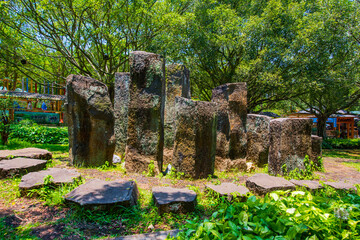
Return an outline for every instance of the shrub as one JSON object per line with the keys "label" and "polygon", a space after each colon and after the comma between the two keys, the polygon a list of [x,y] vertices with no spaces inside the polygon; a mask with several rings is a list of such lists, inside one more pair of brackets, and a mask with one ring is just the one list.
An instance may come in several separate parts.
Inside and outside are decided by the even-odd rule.
{"label": "shrub", "polygon": [[323,141],[323,143],[322,147],[326,149],[359,149],[360,147],[360,139],[327,139]]}
{"label": "shrub", "polygon": [[68,143],[68,131],[66,127],[50,127],[42,126],[35,124],[30,125],[29,123],[23,124],[20,122],[19,124],[13,125],[11,127],[10,139],[14,139],[16,138],[33,143],[52,144],[61,144]]}
{"label": "shrub", "polygon": [[360,196],[353,194],[339,193],[331,189],[327,188],[315,194],[305,191],[297,191],[290,193],[287,191],[279,191],[268,194],[263,199],[252,196],[245,202],[238,202],[231,204],[223,201],[219,206],[219,210],[213,213],[209,219],[201,220],[197,218],[187,224],[184,231],[179,233],[177,239],[260,239],[304,239],[308,240],[323,239],[358,239],[360,232],[360,223],[359,225],[360,211],[359,206]]}

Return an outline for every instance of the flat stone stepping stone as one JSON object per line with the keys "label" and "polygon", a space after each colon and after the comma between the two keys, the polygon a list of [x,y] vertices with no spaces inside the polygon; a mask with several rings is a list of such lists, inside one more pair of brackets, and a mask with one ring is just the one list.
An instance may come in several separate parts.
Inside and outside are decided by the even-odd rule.
{"label": "flat stone stepping stone", "polygon": [[167,239],[168,235],[170,237],[174,237],[181,231],[179,230],[172,230],[168,231],[163,231],[151,233],[141,234],[125,236],[124,236],[112,239],[114,240],[162,240]]}
{"label": "flat stone stepping stone", "polygon": [[0,161],[0,178],[4,178],[11,177],[19,175],[23,175],[27,173],[38,171],[39,171],[45,168],[46,166],[47,161],[45,160],[34,159],[28,158],[15,158],[13,159]]}
{"label": "flat stone stepping stone", "polygon": [[324,184],[334,188],[337,190],[351,190],[356,192],[357,190],[355,186],[353,184],[345,182],[324,182]]}
{"label": "flat stone stepping stone", "polygon": [[79,179],[80,177],[80,173],[73,169],[55,168],[49,168],[49,169],[36,172],[29,173],[23,176],[19,185],[19,188],[21,192],[25,192],[28,190],[42,187],[44,184],[44,178],[49,175],[52,176],[51,182],[55,185],[58,185],[68,183],[73,183],[75,179]]}
{"label": "flat stone stepping stone", "polygon": [[230,201],[233,199],[234,195],[238,195],[240,198],[241,196],[244,201],[246,198],[246,196],[249,191],[246,187],[240,185],[240,186],[237,185],[233,183],[225,182],[227,183],[222,183],[218,185],[210,184],[206,184],[206,189],[210,189],[218,194],[219,194],[220,197],[225,196],[227,196],[229,201]]}
{"label": "flat stone stepping stone", "polygon": [[48,160],[52,158],[52,153],[49,151],[44,149],[34,148],[24,148],[26,149],[10,150],[1,150],[0,153],[0,160],[3,159],[9,159],[10,156],[12,156],[12,158],[23,157],[21,158],[26,158],[39,159]]}
{"label": "flat stone stepping stone", "polygon": [[309,190],[315,190],[322,189],[323,187],[318,181],[310,180],[299,180],[291,179],[290,182],[297,186],[304,187]]}
{"label": "flat stone stepping stone", "polygon": [[178,213],[185,213],[194,211],[197,203],[196,199],[198,195],[194,191],[187,189],[183,188],[183,189],[167,187],[154,187],[152,190],[153,199],[160,215],[171,212]]}
{"label": "flat stone stepping stone", "polygon": [[260,195],[264,195],[270,192],[278,190],[293,190],[295,189],[295,185],[285,179],[280,177],[276,177],[268,175],[269,174],[258,173],[251,177],[246,180],[246,187],[251,191],[256,194]]}
{"label": "flat stone stepping stone", "polygon": [[120,206],[129,207],[137,204],[139,194],[136,183],[133,181],[126,181],[122,180],[112,181],[105,181],[97,179],[93,179],[93,180],[81,185],[75,189],[65,196],[65,200],[70,203],[74,203],[91,208],[95,210],[99,210],[114,206]]}

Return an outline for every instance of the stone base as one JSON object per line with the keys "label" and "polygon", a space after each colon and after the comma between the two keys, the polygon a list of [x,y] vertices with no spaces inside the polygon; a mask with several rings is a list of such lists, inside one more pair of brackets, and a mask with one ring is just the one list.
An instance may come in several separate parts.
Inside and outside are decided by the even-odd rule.
{"label": "stone base", "polygon": [[356,192],[357,190],[355,186],[353,184],[345,182],[324,182],[324,184],[334,188],[337,190],[349,190],[354,191]]}
{"label": "stone base", "polygon": [[43,149],[35,148],[24,148],[26,149],[10,150],[1,150],[0,153],[0,161],[1,159],[20,158],[26,158],[39,159],[48,160],[52,158],[52,153],[47,150]]}
{"label": "stone base", "polygon": [[176,213],[185,213],[194,211],[197,203],[196,199],[198,195],[193,191],[186,189],[182,189],[167,187],[154,187],[152,190],[154,203],[158,207],[158,211],[160,215],[171,212]]}
{"label": "stone base", "polygon": [[78,187],[65,196],[66,202],[70,203],[74,203],[96,210],[102,210],[117,206],[129,207],[137,204],[139,194],[136,183],[132,181],[125,181],[121,180],[117,181],[105,181],[97,179],[94,179]]}
{"label": "stone base", "polygon": [[295,189],[295,185],[288,181],[284,179],[284,178],[271,176],[266,174],[259,173],[247,179],[246,184],[246,186],[249,190],[258,195],[264,195],[273,191],[280,190],[293,190]]}
{"label": "stone base", "polygon": [[302,187],[304,187],[309,190],[315,190],[322,189],[323,187],[318,181],[306,180],[297,180],[293,179],[289,181],[297,186]]}
{"label": "stone base", "polygon": [[240,200],[246,200],[248,192],[250,191],[245,187],[243,186],[239,186],[233,183],[222,183],[218,185],[208,184],[206,184],[206,189],[210,189],[208,190],[213,191],[216,193],[221,197],[223,196],[227,196],[227,198],[229,201],[233,200],[234,197],[238,197],[242,199]]}
{"label": "stone base", "polygon": [[19,189],[22,194],[25,194],[28,190],[33,189],[40,188],[45,185],[44,184],[44,178],[49,175],[52,176],[51,182],[55,185],[59,185],[69,183],[73,183],[75,179],[79,179],[81,175],[76,170],[70,169],[53,168],[49,168],[49,169],[37,172],[35,172],[29,173],[23,176],[19,185]]}
{"label": "stone base", "polygon": [[26,158],[13,158],[15,159],[8,160],[4,160],[0,161],[0,178],[4,178],[11,177],[37,171],[44,169],[46,166],[47,161],[43,160]]}

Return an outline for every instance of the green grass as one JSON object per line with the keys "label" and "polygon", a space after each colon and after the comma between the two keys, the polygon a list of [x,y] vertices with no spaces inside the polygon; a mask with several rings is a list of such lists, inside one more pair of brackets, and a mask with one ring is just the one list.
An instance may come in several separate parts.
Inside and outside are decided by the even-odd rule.
{"label": "green grass", "polygon": [[27,148],[31,147],[45,149],[51,151],[51,152],[60,154],[67,153],[69,149],[69,145],[67,144],[40,144],[32,143],[20,140],[21,139],[13,139],[9,140],[8,144],[4,145],[0,145],[0,150],[14,150],[23,148]]}
{"label": "green grass", "polygon": [[346,159],[356,159],[360,160],[360,150],[339,150],[341,149],[333,150],[329,150],[325,149],[327,150],[323,150],[323,157],[343,158]]}
{"label": "green grass", "polygon": [[21,180],[21,178],[15,178],[11,179],[0,179],[0,199],[6,204],[12,204],[20,195],[18,190],[18,186]]}

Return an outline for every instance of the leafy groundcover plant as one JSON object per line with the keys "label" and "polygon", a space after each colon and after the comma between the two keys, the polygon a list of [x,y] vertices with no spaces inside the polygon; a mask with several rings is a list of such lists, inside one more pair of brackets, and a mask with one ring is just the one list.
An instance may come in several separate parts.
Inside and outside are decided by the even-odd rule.
{"label": "leafy groundcover plant", "polygon": [[360,239],[360,197],[353,193],[337,192],[329,187],[315,193],[304,191],[297,191],[293,192],[285,191],[277,191],[269,194],[262,198],[254,196],[249,197],[246,202],[240,202],[230,203],[226,201],[219,203],[219,210],[213,213],[209,219],[188,221],[184,231],[179,234],[176,239],[240,239],[244,240],[259,239],[285,240],[292,239],[306,240],[327,239]]}

